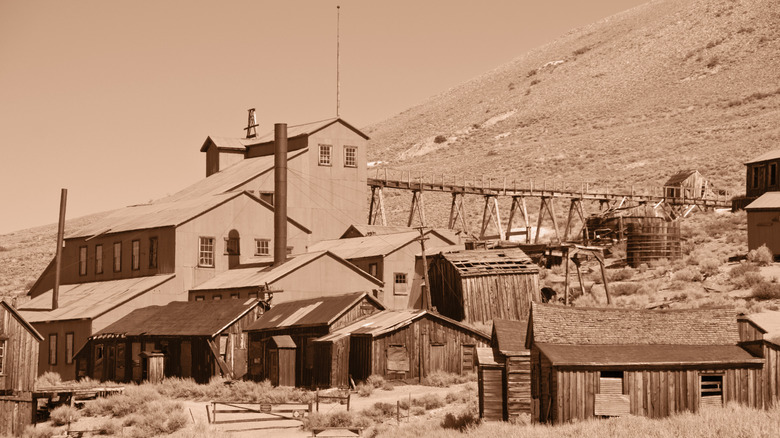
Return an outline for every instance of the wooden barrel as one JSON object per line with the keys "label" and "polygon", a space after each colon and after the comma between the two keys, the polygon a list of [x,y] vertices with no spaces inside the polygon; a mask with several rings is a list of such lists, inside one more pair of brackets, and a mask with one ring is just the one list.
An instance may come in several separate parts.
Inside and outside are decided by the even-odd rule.
{"label": "wooden barrel", "polygon": [[679,222],[658,222],[654,221],[647,223],[631,223],[628,227],[626,255],[628,264],[635,268],[644,263],[648,263],[653,260],[666,259],[670,261],[676,260],[682,257],[680,230]]}

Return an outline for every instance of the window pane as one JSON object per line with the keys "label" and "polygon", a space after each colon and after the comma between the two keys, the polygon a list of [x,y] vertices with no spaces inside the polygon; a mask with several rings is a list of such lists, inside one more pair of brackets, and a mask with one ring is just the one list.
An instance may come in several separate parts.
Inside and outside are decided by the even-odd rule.
{"label": "window pane", "polygon": [[66,333],[66,363],[71,364],[73,361],[74,333]]}
{"label": "window pane", "polygon": [[132,270],[136,270],[140,269],[140,241],[134,240],[132,243]]}
{"label": "window pane", "polygon": [[150,238],[149,261],[149,268],[157,268],[158,260],[158,237],[152,237]]}
{"label": "window pane", "polygon": [[87,246],[81,246],[79,249],[79,275],[83,275],[82,276],[87,274]]}
{"label": "window pane", "polygon": [[101,245],[96,245],[95,250],[95,270],[96,274],[99,274],[103,273],[103,246]]}
{"label": "window pane", "polygon": [[215,239],[210,237],[201,237],[199,247],[199,266],[212,267],[214,266],[214,243]]}
{"label": "window pane", "polygon": [[328,166],[331,165],[331,154],[332,146],[328,145],[319,145],[319,165],[324,165]]}
{"label": "window pane", "polygon": [[113,260],[114,272],[121,272],[121,249],[122,245],[121,242],[116,242],[115,244],[114,242]]}
{"label": "window pane", "polygon": [[269,255],[270,253],[269,249],[270,245],[270,240],[266,239],[256,239],[255,242],[256,242],[256,246],[255,255]]}
{"label": "window pane", "polygon": [[353,146],[346,146],[344,152],[344,167],[357,167],[357,148]]}

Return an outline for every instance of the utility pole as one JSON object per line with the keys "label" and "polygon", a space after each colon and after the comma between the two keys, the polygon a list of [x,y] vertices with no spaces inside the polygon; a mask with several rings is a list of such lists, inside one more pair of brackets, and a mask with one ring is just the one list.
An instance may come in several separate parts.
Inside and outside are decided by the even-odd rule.
{"label": "utility pole", "polygon": [[428,274],[428,268],[424,242],[429,239],[425,235],[425,227],[421,226],[416,228],[420,233],[420,237],[417,238],[421,245],[423,266],[424,274],[425,286],[424,288],[425,292],[423,296],[423,309],[428,311],[432,310],[432,306],[430,290],[430,286]]}

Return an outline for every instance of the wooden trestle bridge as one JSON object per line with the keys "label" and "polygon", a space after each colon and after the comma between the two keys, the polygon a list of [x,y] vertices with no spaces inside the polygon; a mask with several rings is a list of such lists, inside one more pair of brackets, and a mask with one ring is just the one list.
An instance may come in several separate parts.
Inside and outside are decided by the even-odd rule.
{"label": "wooden trestle bridge", "polygon": [[[465,217],[464,195],[475,195],[485,198],[479,239],[499,238],[505,240],[514,235],[526,235],[526,242],[531,243],[531,226],[527,204],[527,199],[540,200],[534,243],[538,243],[541,229],[546,217],[551,220],[558,242],[567,242],[577,220],[586,231],[586,216],[583,201],[599,202],[599,211],[603,213],[612,212],[620,215],[634,208],[652,208],[655,214],[666,217],[671,220],[685,217],[696,208],[703,210],[731,207],[731,195],[725,192],[701,197],[666,197],[666,187],[644,188],[638,191],[632,186],[627,190],[600,189],[590,182],[542,181],[528,180],[524,181],[492,178],[471,179],[440,176],[413,175],[408,171],[377,170],[375,176],[366,182],[371,189],[368,223],[372,225],[387,225],[384,197],[384,189],[404,190],[412,193],[407,226],[412,226],[416,216],[422,226],[431,226],[426,223],[423,193],[428,192],[450,193],[452,197],[447,228],[471,233]],[[554,199],[569,200],[567,220],[562,234],[556,216]],[[499,207],[499,197],[511,197],[511,205],[507,222],[502,223]],[[521,229],[513,228],[514,220],[523,220]],[[498,234],[490,236],[486,234],[491,224]],[[572,234],[574,240],[578,240],[578,234]]]}

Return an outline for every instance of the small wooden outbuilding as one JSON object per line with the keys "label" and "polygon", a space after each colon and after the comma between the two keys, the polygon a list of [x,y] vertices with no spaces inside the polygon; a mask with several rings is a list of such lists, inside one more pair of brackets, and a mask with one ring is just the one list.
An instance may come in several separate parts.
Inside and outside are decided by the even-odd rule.
{"label": "small wooden outbuilding", "polygon": [[[258,381],[269,379],[273,381],[278,372],[281,385],[281,375],[292,371],[294,379],[293,384],[299,387],[323,386],[317,377],[327,365],[315,356],[314,340],[331,332],[384,309],[381,303],[368,293],[352,293],[340,295],[285,302],[274,306],[246,329],[249,341],[248,359],[249,363],[249,378]],[[291,348],[294,346],[294,365],[290,371],[289,361],[282,364],[280,348]],[[285,336],[283,346],[280,336]]]}
{"label": "small wooden outbuilding", "polygon": [[241,378],[246,374],[247,362],[247,339],[242,330],[257,319],[263,310],[264,303],[255,299],[243,300],[229,299],[214,301],[180,301],[161,306],[151,306],[135,310],[129,314],[90,337],[88,342],[76,355],[78,376],[103,381],[107,380],[124,382],[159,381],[164,377],[192,378],[199,383],[207,383],[212,376],[220,374],[228,378]]}
{"label": "small wooden outbuilding", "polygon": [[277,386],[295,386],[296,344],[289,335],[279,335],[270,337],[268,348],[268,357],[266,362],[269,369],[268,376],[272,385]]}
{"label": "small wooden outbuilding", "polygon": [[735,312],[724,309],[690,309],[653,311],[643,310],[574,308],[534,303],[531,313],[526,344],[531,352],[532,417],[534,421],[559,424],[577,419],[626,415],[638,415],[656,418],[683,411],[697,411],[704,404],[719,405],[734,401],[753,407],[764,407],[762,383],[764,360],[738,345],[740,340]]}
{"label": "small wooden outbuilding", "polygon": [[757,199],[744,208],[747,212],[748,240],[748,250],[756,249],[762,245],[766,245],[775,257],[780,255],[780,192],[766,192]]}
{"label": "small wooden outbuilding", "polygon": [[669,178],[664,185],[664,197],[669,200],[692,199],[703,199],[710,189],[709,183],[696,169],[680,171]]}
{"label": "small wooden outbuilding", "polygon": [[762,380],[758,383],[762,388],[765,407],[776,405],[780,400],[780,312],[774,311],[768,311],[745,316],[740,316],[738,320],[741,345],[764,359],[764,366]]}
{"label": "small wooden outbuilding", "polygon": [[430,259],[429,276],[432,305],[443,315],[458,321],[487,324],[494,319],[526,320],[532,302],[541,302],[538,268],[526,254],[519,248],[484,250],[468,250],[436,254]]}
{"label": "small wooden outbuilding", "polygon": [[780,190],[780,179],[778,173],[778,165],[780,165],[780,149],[769,151],[746,162],[746,197],[750,199],[754,199],[768,192]]}
{"label": "small wooden outbuilding", "polygon": [[346,386],[350,377],[354,382],[362,381],[374,373],[388,379],[420,379],[435,371],[463,374],[476,371],[475,356],[477,347],[487,347],[490,339],[487,335],[473,328],[438,314],[422,310],[387,310],[375,314],[314,340],[318,369],[317,380],[320,386]]}
{"label": "small wooden outbuilding", "polygon": [[478,385],[480,418],[487,420],[501,420],[505,421],[524,413],[531,414],[531,399],[530,384],[531,380],[530,359],[530,351],[525,348],[526,329],[528,325],[527,321],[518,321],[495,319],[493,323],[493,328],[491,340],[491,348],[478,349]]}
{"label": "small wooden outbuilding", "polygon": [[39,345],[44,339],[10,304],[0,300],[0,435],[6,436],[11,435],[20,436],[26,426],[32,423],[32,415],[34,411],[32,400],[32,393],[37,375]]}

